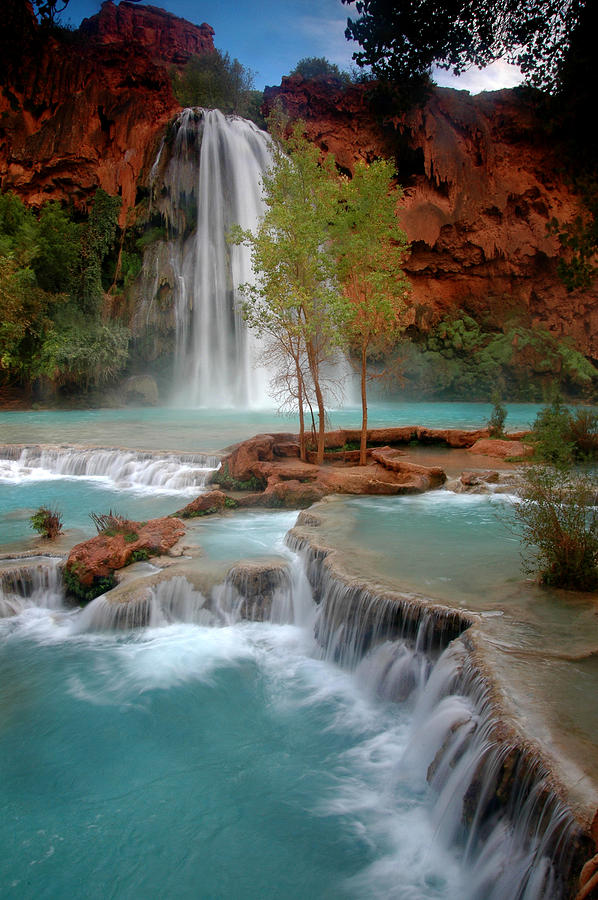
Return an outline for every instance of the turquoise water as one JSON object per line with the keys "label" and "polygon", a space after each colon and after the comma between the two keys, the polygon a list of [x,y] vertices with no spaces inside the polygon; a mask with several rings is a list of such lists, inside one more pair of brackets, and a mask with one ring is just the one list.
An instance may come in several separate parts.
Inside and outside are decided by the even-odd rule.
{"label": "turquoise water", "polygon": [[81,530],[91,537],[97,532],[89,516],[90,512],[105,513],[111,509],[119,514],[136,521],[143,521],[172,513],[189,501],[187,496],[178,497],[172,493],[166,493],[122,490],[109,486],[101,480],[69,479],[56,477],[49,479],[13,484],[0,483],[0,544],[10,544],[33,537],[29,517],[41,506],[57,509],[62,513],[64,528]]}
{"label": "turquoise water", "polygon": [[391,498],[361,497],[344,501],[352,516],[346,530],[347,541],[376,554],[372,563],[377,572],[399,579],[401,583],[432,597],[445,598],[464,606],[470,605],[479,606],[491,593],[522,580],[521,561],[521,544],[514,525],[511,507],[512,500],[502,495],[457,494],[441,490],[420,495]]}
{"label": "turquoise water", "polygon": [[[61,443],[132,447],[137,449],[198,450],[213,452],[263,431],[297,431],[297,418],[277,415],[273,410],[256,411],[156,408],[68,411],[0,412],[0,443]],[[470,428],[485,427],[492,409],[489,403],[402,402],[402,403],[372,403],[369,410],[369,427],[412,425]],[[541,406],[537,404],[506,404],[508,411],[506,427],[515,430],[529,427]],[[360,427],[360,410],[356,408],[330,410],[330,427]]]}
{"label": "turquoise water", "polygon": [[405,747],[411,716],[409,709],[378,703],[360,688],[354,677],[312,657],[311,638],[296,627],[249,624],[220,628],[177,625],[120,636],[73,635],[68,616],[32,609],[16,619],[0,620],[0,811],[0,895],[20,899],[171,897],[241,900],[371,897],[455,898],[463,896],[458,865],[435,844],[425,794],[397,783],[395,771]]}

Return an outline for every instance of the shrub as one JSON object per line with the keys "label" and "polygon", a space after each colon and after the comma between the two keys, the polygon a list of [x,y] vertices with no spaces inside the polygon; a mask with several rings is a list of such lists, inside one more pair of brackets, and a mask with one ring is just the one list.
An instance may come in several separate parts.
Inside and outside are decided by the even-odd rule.
{"label": "shrub", "polygon": [[31,527],[44,538],[48,540],[54,540],[62,531],[63,522],[61,513],[56,510],[51,510],[45,507],[40,507],[30,518]]}
{"label": "shrub", "polygon": [[557,395],[552,401],[550,405],[539,411],[528,439],[534,444],[536,458],[558,467],[566,467],[570,465],[573,457],[574,443],[572,439],[569,413],[563,403],[561,397]]}
{"label": "shrub", "polygon": [[598,526],[597,485],[591,478],[552,467],[535,467],[526,470],[523,484],[519,491],[520,501],[514,507],[515,519],[522,531],[522,541],[529,551],[529,558],[524,558],[524,569],[530,573],[538,573],[540,582],[548,585],[585,591],[590,591],[598,587]]}
{"label": "shrub", "polygon": [[491,398],[493,404],[493,408],[488,423],[490,437],[495,438],[502,438],[504,435],[504,425],[506,420],[507,414],[506,408],[502,404],[500,396],[498,392],[494,391]]}
{"label": "shrub", "polygon": [[577,459],[594,459],[598,454],[598,415],[587,410],[580,409],[570,416],[570,430],[571,438],[574,444],[574,453]]}

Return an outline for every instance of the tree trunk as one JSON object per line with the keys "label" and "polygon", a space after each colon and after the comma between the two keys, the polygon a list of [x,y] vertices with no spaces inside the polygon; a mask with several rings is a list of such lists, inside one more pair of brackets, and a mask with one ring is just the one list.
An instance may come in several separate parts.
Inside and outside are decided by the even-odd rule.
{"label": "tree trunk", "polygon": [[367,356],[365,344],[363,345],[361,355],[361,393],[362,415],[362,420],[360,444],[360,457],[359,462],[360,466],[365,466],[367,459],[367,390],[366,386],[367,374]]}
{"label": "tree trunk", "polygon": [[303,404],[304,391],[303,386],[303,380],[300,365],[298,359],[295,360],[298,391],[299,423],[300,425],[299,441],[300,447],[300,459],[305,462],[306,460],[306,450],[305,427]]}
{"label": "tree trunk", "polygon": [[316,459],[316,465],[322,465],[324,458],[325,428],[325,408],[323,396],[319,381],[318,362],[315,349],[311,340],[307,342],[307,355],[310,372],[314,387],[318,409],[318,429]]}

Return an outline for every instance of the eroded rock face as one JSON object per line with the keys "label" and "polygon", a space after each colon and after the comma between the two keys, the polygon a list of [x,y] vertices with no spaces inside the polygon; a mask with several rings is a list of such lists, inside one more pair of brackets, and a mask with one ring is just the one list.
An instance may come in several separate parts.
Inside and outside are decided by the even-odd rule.
{"label": "eroded rock face", "polygon": [[111,194],[122,196],[121,223],[125,223],[128,209],[134,205],[140,176],[144,181],[165,126],[180,107],[172,93],[169,66],[184,64],[191,54],[213,53],[213,31],[209,25],[195,26],[160,9],[123,3],[117,7],[108,0],[97,15],[83,22],[78,32],[59,40],[53,37],[42,40],[32,14],[28,18],[10,16],[11,2],[0,13],[0,28],[8,29],[17,45],[27,47],[26,55],[16,58],[0,91],[0,175],[2,190],[14,190],[27,202],[35,206],[52,199],[65,200],[85,209],[98,186]]}
{"label": "eroded rock face", "polygon": [[350,172],[357,161],[396,157],[400,180],[405,186],[405,199],[398,204],[398,218],[413,245],[405,267],[413,286],[411,322],[424,329],[458,308],[499,328],[507,317],[520,317],[528,326],[546,328],[557,336],[569,335],[584,354],[598,358],[598,285],[593,290],[568,293],[557,275],[558,240],[546,230],[551,218],[569,222],[580,213],[580,199],[569,190],[561,165],[530,104],[510,89],[471,96],[466,92],[437,88],[424,108],[377,123],[366,100],[367,85],[353,85],[345,89],[335,78],[310,81],[297,76],[284,78],[280,87],[266,89],[266,112],[279,97],[292,118],[305,121],[307,136],[324,150],[333,152],[341,166]]}
{"label": "eroded rock face", "polygon": [[469,448],[472,453],[503,459],[514,458],[523,458],[533,456],[534,451],[533,447],[518,440],[513,440],[491,439],[486,438],[479,440]]}

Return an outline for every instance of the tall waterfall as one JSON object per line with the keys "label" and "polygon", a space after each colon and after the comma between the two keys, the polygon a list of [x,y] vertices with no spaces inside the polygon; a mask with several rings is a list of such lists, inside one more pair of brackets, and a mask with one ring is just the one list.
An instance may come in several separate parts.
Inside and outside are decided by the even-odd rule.
{"label": "tall waterfall", "polygon": [[[252,279],[252,271],[249,248],[229,245],[226,238],[231,226],[237,223],[246,229],[254,229],[262,211],[261,176],[271,163],[271,142],[269,136],[252,123],[237,116],[225,116],[219,110],[184,109],[175,122],[172,141],[165,141],[152,170],[154,196],[176,240],[169,242],[170,262],[174,278],[174,297],[176,324],[175,403],[187,406],[226,407],[262,407],[268,405],[268,372],[254,367],[259,351],[254,337],[248,332],[239,309],[239,285]],[[167,144],[171,144],[168,164],[162,166]]]}

